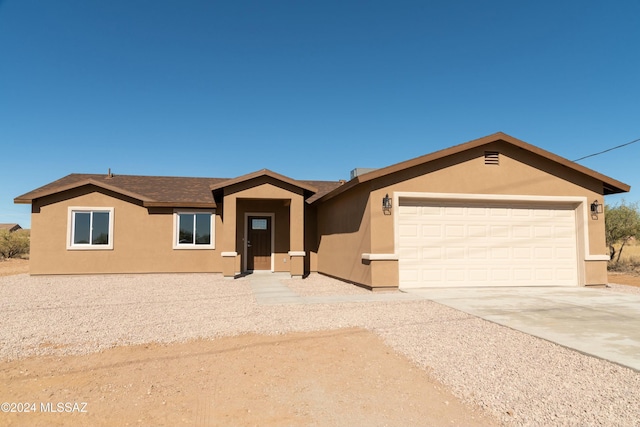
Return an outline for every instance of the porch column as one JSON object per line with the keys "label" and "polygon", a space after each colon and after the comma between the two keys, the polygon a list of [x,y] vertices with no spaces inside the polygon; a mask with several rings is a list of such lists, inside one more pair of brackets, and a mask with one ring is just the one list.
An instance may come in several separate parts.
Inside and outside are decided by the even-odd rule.
{"label": "porch column", "polygon": [[304,258],[306,254],[304,250],[304,197],[300,194],[296,194],[291,198],[290,213],[290,248],[289,252],[290,260],[290,271],[291,277],[302,277],[304,273]]}
{"label": "porch column", "polygon": [[223,258],[223,276],[231,278],[235,277],[236,271],[236,260],[238,255],[236,251],[236,205],[237,201],[235,196],[229,195],[225,195],[223,205],[223,234],[221,255]]}

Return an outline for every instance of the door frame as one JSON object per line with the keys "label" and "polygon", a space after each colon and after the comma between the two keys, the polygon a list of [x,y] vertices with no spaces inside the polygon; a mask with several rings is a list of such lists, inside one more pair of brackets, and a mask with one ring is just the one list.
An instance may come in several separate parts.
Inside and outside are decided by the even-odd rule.
{"label": "door frame", "polygon": [[247,271],[247,261],[248,251],[247,242],[249,231],[249,217],[270,217],[271,233],[271,262],[270,271],[273,272],[274,270],[274,259],[275,237],[275,213],[271,212],[245,212],[244,217],[243,249],[243,271]]}

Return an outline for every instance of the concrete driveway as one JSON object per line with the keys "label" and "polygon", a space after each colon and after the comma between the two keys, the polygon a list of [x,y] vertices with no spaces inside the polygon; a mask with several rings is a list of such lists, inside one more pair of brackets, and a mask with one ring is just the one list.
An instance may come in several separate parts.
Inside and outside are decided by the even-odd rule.
{"label": "concrete driveway", "polygon": [[566,347],[640,371],[640,296],[618,293],[602,289],[592,289],[581,287],[563,287],[517,288],[489,288],[423,289],[412,290],[408,292],[479,317],[556,343]]}

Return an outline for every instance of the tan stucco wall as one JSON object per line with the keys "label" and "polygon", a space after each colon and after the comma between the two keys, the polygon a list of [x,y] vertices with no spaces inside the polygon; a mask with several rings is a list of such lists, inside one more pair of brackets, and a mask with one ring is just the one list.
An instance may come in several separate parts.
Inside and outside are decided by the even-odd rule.
{"label": "tan stucco wall", "polygon": [[[244,217],[246,212],[273,213],[275,220],[274,271],[291,271],[292,261],[288,251],[305,251],[306,257],[295,260],[295,270],[316,271],[370,287],[387,286],[398,280],[398,262],[393,260],[362,261],[362,254],[396,254],[394,234],[395,206],[388,215],[381,208],[382,197],[400,192],[585,197],[588,203],[596,199],[602,202],[602,182],[508,144],[497,142],[366,182],[325,201],[311,206],[305,205],[303,189],[267,176],[263,176],[226,187],[215,197],[224,199],[218,208],[215,223],[215,250],[173,250],[173,209],[147,209],[135,200],[90,186],[68,191],[36,201],[33,206],[31,244],[31,273],[36,274],[179,272],[222,272],[223,268],[222,252],[239,254],[228,262],[230,275],[242,269],[244,252]],[[85,251],[66,250],[68,206],[114,207],[114,250]],[[587,215],[588,248],[580,253],[580,276],[583,284],[599,284],[606,280],[606,261],[583,261],[586,255],[607,255],[604,237],[604,213],[596,218]],[[499,166],[484,165],[484,150],[495,150],[501,153]]]}
{"label": "tan stucco wall", "polygon": [[[228,188],[222,205],[216,210],[215,225],[215,249],[173,249],[174,220],[172,208],[146,208],[134,199],[91,186],[87,186],[37,200],[32,209],[31,274],[143,273],[148,272],[223,272],[224,259],[221,252],[237,252],[238,256],[230,260],[226,257],[231,275],[243,270],[245,219],[245,213],[270,213],[274,215],[275,243],[273,249],[274,271],[291,271],[297,275],[302,275],[308,257],[295,256],[293,262],[295,271],[291,270],[292,259],[288,251],[305,251],[305,233],[304,222],[305,206],[302,189],[265,177]],[[68,210],[69,206],[101,208],[114,208],[113,250],[68,250],[66,246],[68,238]],[[184,208],[185,212],[199,209]]]}
{"label": "tan stucco wall", "polygon": [[[365,183],[329,200],[318,207],[320,243],[318,266],[320,272],[369,286],[384,285],[381,280],[372,279],[371,264],[379,270],[380,260],[364,265],[359,258],[362,253],[391,254],[396,252],[394,245],[394,220],[396,205],[389,216],[382,211],[382,199],[387,193],[392,197],[394,192],[414,192],[548,196],[585,197],[589,204],[596,199],[602,202],[602,182],[578,173],[548,160],[503,143],[495,143],[412,168]],[[585,284],[598,284],[606,275],[606,262],[584,262],[584,255],[607,255],[604,234],[604,214],[594,220],[589,214],[586,224],[589,239],[588,254],[582,253],[579,270]],[[484,164],[484,151],[495,151],[501,152],[499,166]],[[388,262],[389,269],[397,268],[397,263]],[[372,193],[367,197],[369,188]]]}
{"label": "tan stucco wall", "polygon": [[317,255],[318,249],[318,236],[317,209],[305,203],[305,230],[304,241],[306,254],[304,265],[304,272],[306,273],[318,271],[318,259]]}
{"label": "tan stucco wall", "polygon": [[[95,188],[84,188],[68,191],[60,195],[48,197],[35,204],[32,210],[31,260],[30,264],[31,274],[145,273],[150,272],[219,272],[223,269],[217,241],[215,250],[208,250],[173,249],[173,209],[156,209],[151,212],[132,200],[125,200],[104,190],[99,191]],[[84,207],[114,207],[114,217],[113,250],[67,250],[66,244],[68,237],[67,225],[68,221],[68,210],[69,206]],[[215,225],[216,241],[223,231],[220,217],[216,215]]]}
{"label": "tan stucco wall", "polygon": [[363,185],[329,200],[318,207],[318,232],[319,236],[318,249],[318,271],[328,275],[365,285],[371,285],[371,269],[362,262],[361,254],[371,252],[371,208],[369,204],[369,185]]}
{"label": "tan stucco wall", "polygon": [[[268,177],[260,177],[224,189],[224,205],[223,219],[227,227],[221,242],[224,251],[237,252],[240,258],[240,265],[244,268],[245,245],[244,241],[246,228],[245,217],[247,213],[267,213],[275,215],[273,224],[275,241],[272,249],[274,253],[273,257],[274,271],[281,272],[292,272],[289,251],[301,251],[305,250],[304,241],[304,200],[303,190],[299,188]],[[303,270],[297,265],[301,262],[303,267],[306,257],[301,257],[294,262],[298,270]],[[301,275],[303,271],[296,271],[295,274]]]}

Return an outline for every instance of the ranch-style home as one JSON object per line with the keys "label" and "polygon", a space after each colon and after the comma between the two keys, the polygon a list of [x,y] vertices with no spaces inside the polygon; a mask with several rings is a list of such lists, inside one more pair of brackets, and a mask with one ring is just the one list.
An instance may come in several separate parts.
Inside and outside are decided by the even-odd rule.
{"label": "ranch-style home", "polygon": [[498,133],[377,170],[356,170],[350,181],[310,181],[293,179],[265,169],[231,179],[117,175],[72,174],[16,198],[15,203],[32,204],[30,274],[64,274],[191,272],[218,272],[227,277],[258,270],[289,273],[294,277],[317,271],[373,290],[400,288],[431,287],[596,285],[606,283],[607,251],[605,244],[603,201],[605,195],[630,191],[630,186],[503,133]]}

